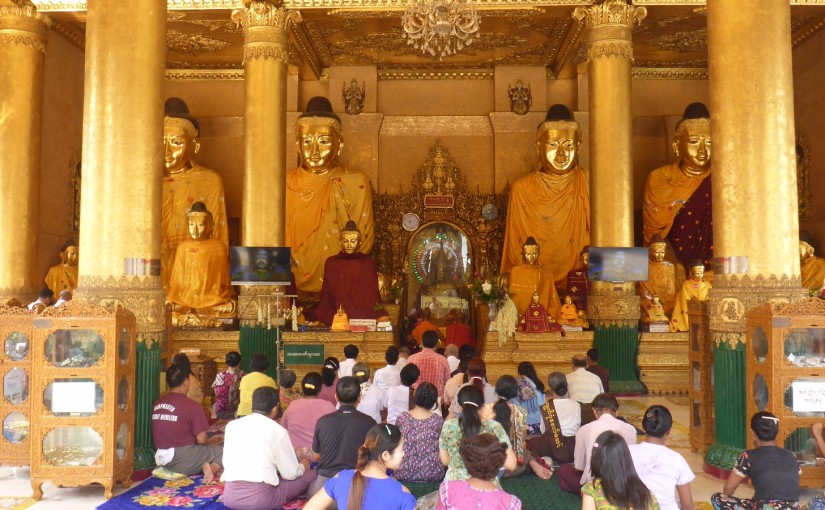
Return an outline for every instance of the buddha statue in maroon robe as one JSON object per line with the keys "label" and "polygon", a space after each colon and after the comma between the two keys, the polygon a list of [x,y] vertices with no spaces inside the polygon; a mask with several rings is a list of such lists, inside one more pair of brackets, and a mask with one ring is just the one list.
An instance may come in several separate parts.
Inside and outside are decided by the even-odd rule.
{"label": "buddha statue in maroon robe", "polygon": [[304,318],[309,322],[319,322],[328,326],[332,324],[335,315],[341,307],[349,319],[364,319],[389,320],[385,310],[375,308],[381,301],[378,285],[378,275],[374,262],[370,256],[359,251],[361,238],[361,234],[354,221],[348,221],[339,236],[341,250],[339,254],[329,257],[325,260],[320,302],[303,310]]}

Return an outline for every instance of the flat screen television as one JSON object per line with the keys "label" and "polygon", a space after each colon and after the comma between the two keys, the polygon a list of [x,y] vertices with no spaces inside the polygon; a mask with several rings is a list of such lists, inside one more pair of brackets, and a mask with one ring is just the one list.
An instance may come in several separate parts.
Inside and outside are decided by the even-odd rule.
{"label": "flat screen television", "polygon": [[600,247],[589,247],[588,279],[592,281],[616,282],[639,281],[648,281],[648,248]]}
{"label": "flat screen television", "polygon": [[230,255],[231,279],[233,285],[289,285],[291,281],[291,255],[289,247],[254,247],[230,246]]}

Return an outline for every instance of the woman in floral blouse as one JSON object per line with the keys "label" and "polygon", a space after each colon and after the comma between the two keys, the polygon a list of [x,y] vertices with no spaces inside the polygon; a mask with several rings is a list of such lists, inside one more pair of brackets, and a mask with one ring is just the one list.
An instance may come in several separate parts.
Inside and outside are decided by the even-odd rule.
{"label": "woman in floral blouse", "polygon": [[393,474],[396,479],[403,482],[433,482],[440,481],[444,478],[445,468],[440,461],[438,443],[444,421],[439,414],[434,414],[431,410],[437,402],[438,396],[436,387],[430,383],[423,383],[415,390],[415,409],[400,415],[397,419],[396,423],[405,439],[405,454],[400,466]]}

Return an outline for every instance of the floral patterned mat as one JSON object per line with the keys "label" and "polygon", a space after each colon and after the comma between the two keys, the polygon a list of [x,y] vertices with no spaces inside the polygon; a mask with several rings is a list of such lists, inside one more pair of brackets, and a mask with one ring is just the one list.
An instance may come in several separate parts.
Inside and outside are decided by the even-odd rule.
{"label": "floral patterned mat", "polygon": [[27,508],[36,503],[36,500],[26,497],[12,497],[0,496],[0,510],[23,510]]}
{"label": "floral patterned mat", "polygon": [[224,505],[218,501],[223,491],[223,485],[216,482],[204,485],[200,476],[195,476],[174,480],[164,480],[153,477],[149,478],[122,494],[97,507],[98,510],[124,510],[150,507],[161,508],[195,508],[207,510],[226,509]]}

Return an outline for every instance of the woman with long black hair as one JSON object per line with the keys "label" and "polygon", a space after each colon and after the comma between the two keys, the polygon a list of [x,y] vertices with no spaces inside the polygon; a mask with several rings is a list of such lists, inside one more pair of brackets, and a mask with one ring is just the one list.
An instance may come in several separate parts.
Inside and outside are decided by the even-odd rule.
{"label": "woman with long black hair", "polygon": [[599,435],[594,444],[591,456],[591,473],[593,478],[582,487],[582,510],[659,510],[659,506],[654,496],[637,475],[627,444],[622,436],[612,431],[606,431]]}

